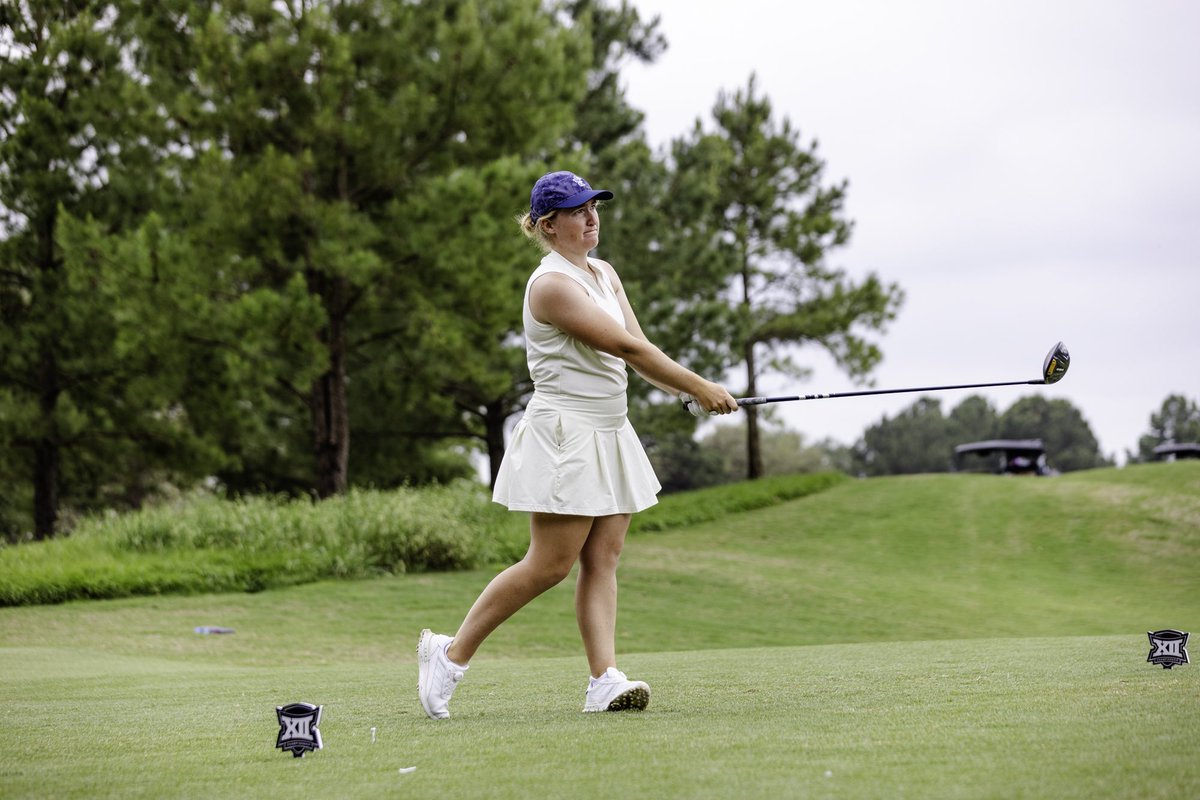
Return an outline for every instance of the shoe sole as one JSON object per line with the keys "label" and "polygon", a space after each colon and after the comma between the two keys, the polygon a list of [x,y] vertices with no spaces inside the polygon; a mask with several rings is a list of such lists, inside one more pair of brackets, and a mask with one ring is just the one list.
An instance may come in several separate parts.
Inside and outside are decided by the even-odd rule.
{"label": "shoe sole", "polygon": [[427,680],[428,673],[432,658],[432,642],[433,634],[430,629],[423,629],[421,633],[417,647],[418,667],[418,694],[421,705],[426,714],[432,719],[442,719],[446,717],[435,716],[429,709],[424,685]]}
{"label": "shoe sole", "polygon": [[588,712],[642,711],[649,705],[650,693],[647,688],[637,687],[617,695],[604,709],[584,709]]}

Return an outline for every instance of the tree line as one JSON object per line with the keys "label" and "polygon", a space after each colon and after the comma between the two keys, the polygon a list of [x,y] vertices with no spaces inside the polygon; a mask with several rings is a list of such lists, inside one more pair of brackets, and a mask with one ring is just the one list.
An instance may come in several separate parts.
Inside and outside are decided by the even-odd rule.
{"label": "tree line", "polygon": [[[667,47],[656,19],[644,20],[628,2],[512,0],[162,0],[15,0],[0,5],[0,462],[2,533],[53,536],[74,513],[138,506],[164,489],[207,482],[231,493],[280,492],[327,497],[354,485],[393,486],[468,475],[472,448],[487,453],[493,473],[503,452],[505,424],[531,394],[520,335],[522,287],[538,256],[512,224],[536,178],[550,169],[575,169],[618,196],[604,213],[602,253],[615,263],[652,339],[684,364],[711,377],[739,369],[747,391],[769,370],[800,370],[786,357],[798,345],[822,346],[854,379],[867,376],[882,356],[876,340],[901,307],[902,291],[874,274],[854,279],[827,263],[826,254],[849,241],[845,181],[827,181],[817,146],[776,113],[754,82],[718,96],[710,114],[658,152],[645,142],[641,113],[625,101],[620,70],[631,62],[652,63]],[[653,452],[688,446],[696,423],[667,398],[635,383],[633,414]],[[748,476],[764,472],[756,414],[749,413],[745,445]]]}
{"label": "tree line", "polygon": [[1103,456],[1090,426],[1076,407],[1065,399],[1049,399],[1039,394],[1020,398],[1001,414],[985,397],[972,394],[944,415],[939,398],[923,396],[892,418],[887,417],[867,428],[850,453],[853,472],[865,475],[907,474],[951,471],[954,467],[953,450],[959,444],[999,439],[1042,439],[1051,468],[1064,472],[1112,465],[1113,461]]}
{"label": "tree line", "polygon": [[[858,441],[848,448],[825,446],[824,456],[849,473],[868,476],[942,472],[953,470],[953,452],[956,445],[996,439],[1042,439],[1050,467],[1062,472],[1112,466],[1116,459],[1102,453],[1094,433],[1079,409],[1067,400],[1036,395],[1020,398],[1001,413],[983,396],[970,395],[945,413],[939,398],[923,396],[891,418],[886,416],[866,429]],[[1139,438],[1137,451],[1125,451],[1125,463],[1147,463],[1155,460],[1154,448],[1165,443],[1200,443],[1200,407],[1182,394],[1170,394],[1149,417],[1147,432]]]}

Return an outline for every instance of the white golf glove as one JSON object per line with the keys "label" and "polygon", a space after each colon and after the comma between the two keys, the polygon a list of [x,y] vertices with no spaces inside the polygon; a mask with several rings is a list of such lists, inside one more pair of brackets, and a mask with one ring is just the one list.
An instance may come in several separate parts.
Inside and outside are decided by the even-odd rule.
{"label": "white golf glove", "polygon": [[[679,400],[684,406],[693,416],[700,417],[705,415],[705,413],[700,405],[693,396],[688,393],[684,392],[679,395]],[[710,416],[715,416],[718,412],[712,411],[706,414]]]}

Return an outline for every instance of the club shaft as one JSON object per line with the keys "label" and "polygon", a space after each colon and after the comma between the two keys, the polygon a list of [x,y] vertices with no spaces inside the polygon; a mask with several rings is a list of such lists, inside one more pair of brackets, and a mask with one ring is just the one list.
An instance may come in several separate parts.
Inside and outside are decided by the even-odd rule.
{"label": "club shaft", "polygon": [[820,393],[790,396],[765,396],[741,398],[737,400],[739,406],[755,405],[780,402],[837,398],[904,393],[941,391],[948,390],[981,388],[1016,385],[1040,385],[1045,383],[1045,379],[1035,379],[1031,380],[952,385],[889,389],[878,389],[829,393]]}

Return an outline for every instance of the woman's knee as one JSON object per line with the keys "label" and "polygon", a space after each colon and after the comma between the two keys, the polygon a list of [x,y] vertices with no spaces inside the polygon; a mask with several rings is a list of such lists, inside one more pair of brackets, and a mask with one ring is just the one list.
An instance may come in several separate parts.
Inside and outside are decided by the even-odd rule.
{"label": "woman's knee", "polygon": [[531,552],[524,558],[534,580],[544,589],[549,588],[563,581],[569,574],[576,559],[557,556],[548,557]]}
{"label": "woman's knee", "polygon": [[599,519],[581,550],[580,557],[581,568],[599,572],[616,570],[624,544],[629,522],[629,515],[615,515]]}
{"label": "woman's knee", "polygon": [[567,577],[579,556],[581,548],[587,543],[593,522],[591,518],[565,515],[540,514],[534,513],[531,522],[531,543],[524,560],[537,581],[545,588],[558,584]]}
{"label": "woman's knee", "polygon": [[623,540],[611,540],[602,542],[592,543],[581,552],[579,561],[581,569],[594,573],[616,572],[623,547]]}

